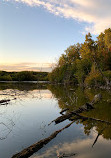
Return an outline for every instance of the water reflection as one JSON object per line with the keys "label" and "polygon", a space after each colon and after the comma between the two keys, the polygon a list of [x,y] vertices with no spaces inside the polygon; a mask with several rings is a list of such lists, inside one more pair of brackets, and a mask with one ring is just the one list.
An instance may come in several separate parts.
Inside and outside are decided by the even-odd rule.
{"label": "water reflection", "polygon": [[16,89],[21,91],[25,91],[37,89],[47,89],[47,83],[43,82],[44,83],[39,83],[33,82],[35,83],[31,82],[27,83],[28,82],[0,82],[0,90],[12,89]]}
{"label": "water reflection", "polygon": [[[30,83],[0,83],[0,99],[9,99],[11,100],[8,104],[4,105],[0,105],[0,158],[9,158],[16,153],[36,142],[51,135],[55,131],[62,128],[68,124],[69,120],[65,121],[60,124],[56,125],[52,124],[49,127],[48,125],[51,121],[57,118],[60,114],[59,112],[63,109],[68,108],[68,111],[64,112],[67,113],[75,109],[77,109],[82,105],[92,100],[95,94],[102,93],[102,100],[95,105],[95,109],[91,110],[92,111],[82,113],[82,115],[107,121],[111,123],[111,94],[109,91],[92,89],[82,89],[78,87],[71,87],[69,86],[65,87],[61,85],[54,85]],[[85,120],[79,119],[70,127],[61,132],[61,133],[43,148],[32,156],[30,158],[56,158],[58,154],[70,154],[76,153],[78,154],[70,157],[85,158],[106,158],[104,157],[111,158],[110,144],[111,146],[111,126],[101,122],[92,120]]]}
{"label": "water reflection", "polygon": [[[89,102],[94,98],[95,94],[101,93],[102,95],[102,100],[98,103],[95,105],[95,109],[88,112],[83,112],[84,116],[86,116],[99,119],[101,120],[105,120],[106,121],[111,122],[111,92],[109,91],[93,89],[86,89],[76,88],[72,90],[71,87],[63,88],[65,87],[59,86],[49,86],[49,88],[52,92],[57,99],[58,97],[58,104],[61,109],[68,108],[70,112],[71,111],[75,109],[77,109],[82,105],[87,102]],[[90,132],[93,127],[95,127],[97,132],[100,133],[101,133],[102,130],[102,136],[107,139],[111,139],[111,126],[104,123],[103,123],[96,121],[88,120],[84,121],[82,120],[78,120],[77,123],[80,123],[84,125],[84,130],[85,134],[89,135]]]}
{"label": "water reflection", "polygon": [[65,153],[69,154],[71,153],[75,153],[73,152],[77,153],[76,156],[72,156],[71,158],[75,158],[73,157],[80,158],[107,158],[105,157],[110,158],[111,156],[111,150],[110,152],[111,141],[105,141],[102,137],[102,136],[100,137],[95,149],[91,148],[92,143],[95,137],[96,137],[96,133],[91,133],[91,134],[90,138],[83,139],[79,139],[75,141],[75,140],[70,142],[66,142],[62,144],[62,143],[59,145],[55,145],[51,147],[47,150],[41,154],[38,154],[31,157],[32,158],[55,158],[57,157],[57,153],[61,153],[59,154]]}

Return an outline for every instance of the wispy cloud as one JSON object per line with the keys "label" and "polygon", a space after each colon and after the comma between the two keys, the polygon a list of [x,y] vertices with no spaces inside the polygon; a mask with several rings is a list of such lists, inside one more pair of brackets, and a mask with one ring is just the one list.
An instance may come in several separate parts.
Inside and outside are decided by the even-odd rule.
{"label": "wispy cloud", "polygon": [[56,64],[46,63],[41,63],[43,64],[39,63],[20,63],[16,64],[0,64],[0,70],[9,71],[41,71],[50,72],[54,66]]}
{"label": "wispy cloud", "polygon": [[4,0],[6,1],[22,3],[26,4],[32,7],[34,6],[38,7],[41,6],[43,7],[52,13],[56,15],[62,16],[66,18],[71,18],[78,21],[82,22],[86,22],[89,23],[87,27],[86,25],[85,32],[89,31],[94,34],[97,34],[103,31],[104,31],[104,29],[111,27],[111,0],[74,0]]}
{"label": "wispy cloud", "polygon": [[[110,147],[111,143],[109,140],[109,142],[105,140],[102,136],[100,136],[98,141],[96,145],[95,152],[91,148],[92,144],[97,136],[97,134],[96,133],[92,133],[91,136],[85,139],[86,138],[76,140],[69,143],[70,142],[61,143],[60,147],[59,145],[55,145],[51,147],[48,148],[47,151],[46,151],[42,153],[41,151],[40,155],[38,152],[36,155],[31,156],[31,158],[41,158],[46,157],[44,158],[54,157],[56,153],[57,154],[60,153],[62,155],[64,153],[70,154],[75,153],[77,153],[76,157],[79,158],[92,158],[97,157],[98,154],[98,157],[105,157],[106,153],[107,154],[109,155],[106,157],[110,157]],[[104,150],[101,150],[101,148],[104,148]]]}

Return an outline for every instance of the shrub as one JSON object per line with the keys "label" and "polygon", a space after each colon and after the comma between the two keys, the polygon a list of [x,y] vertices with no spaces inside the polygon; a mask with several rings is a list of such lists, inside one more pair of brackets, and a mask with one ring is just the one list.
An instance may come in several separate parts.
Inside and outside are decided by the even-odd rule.
{"label": "shrub", "polygon": [[[85,81],[85,85],[88,86],[99,86],[104,85],[107,83],[105,81],[99,72],[94,72],[96,73],[90,73],[90,75],[86,77]],[[109,79],[110,83],[111,81],[111,71],[106,71],[102,73]]]}
{"label": "shrub", "polygon": [[17,80],[20,81],[32,81],[33,77],[33,73],[29,71],[21,71],[23,72],[18,72],[17,75]]}
{"label": "shrub", "polygon": [[0,81],[12,81],[12,79],[10,75],[3,75],[5,76],[0,76]]}

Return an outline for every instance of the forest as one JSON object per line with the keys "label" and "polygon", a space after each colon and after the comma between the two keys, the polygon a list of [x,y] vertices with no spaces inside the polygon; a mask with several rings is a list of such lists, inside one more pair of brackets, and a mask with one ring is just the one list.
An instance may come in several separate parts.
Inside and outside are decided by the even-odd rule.
{"label": "forest", "polygon": [[86,34],[84,43],[81,44],[79,43],[69,46],[60,57],[56,65],[56,66],[48,76],[50,81],[53,83],[73,84],[78,84],[78,85],[87,87],[88,86],[99,86],[110,85],[111,83],[111,28],[107,29],[98,36],[96,41],[95,42],[92,38],[92,36],[90,33]]}

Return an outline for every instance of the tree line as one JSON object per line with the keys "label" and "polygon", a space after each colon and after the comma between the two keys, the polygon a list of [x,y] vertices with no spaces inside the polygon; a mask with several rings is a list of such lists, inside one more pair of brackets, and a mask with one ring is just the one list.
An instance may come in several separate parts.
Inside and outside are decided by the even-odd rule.
{"label": "tree line", "polygon": [[62,83],[66,84],[67,83],[71,83],[88,86],[98,86],[108,84],[110,84],[111,80],[111,28],[107,29],[98,36],[96,41],[95,42],[92,38],[92,36],[90,33],[86,34],[84,43],[79,43],[69,46],[60,57],[56,65],[56,66],[48,76],[50,81],[54,83]]}
{"label": "tree line", "polygon": [[41,72],[27,71],[16,72],[12,72],[0,71],[0,81],[48,81],[48,72]]}

